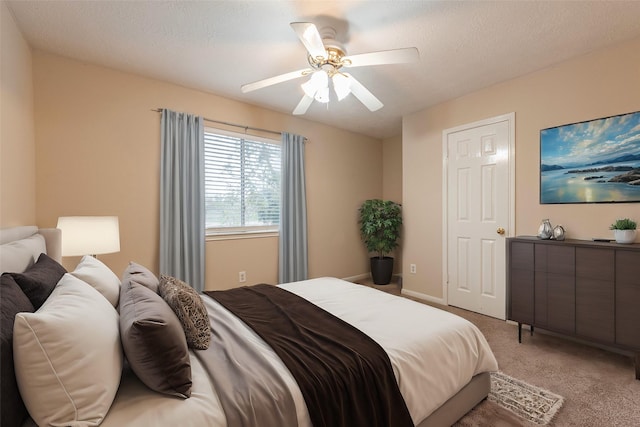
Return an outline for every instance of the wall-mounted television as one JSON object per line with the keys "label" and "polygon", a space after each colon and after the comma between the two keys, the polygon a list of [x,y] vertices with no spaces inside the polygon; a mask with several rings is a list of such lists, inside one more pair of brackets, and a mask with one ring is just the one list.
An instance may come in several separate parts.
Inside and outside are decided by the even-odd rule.
{"label": "wall-mounted television", "polygon": [[540,204],[599,203],[627,203],[640,202],[640,111],[549,128],[540,130]]}

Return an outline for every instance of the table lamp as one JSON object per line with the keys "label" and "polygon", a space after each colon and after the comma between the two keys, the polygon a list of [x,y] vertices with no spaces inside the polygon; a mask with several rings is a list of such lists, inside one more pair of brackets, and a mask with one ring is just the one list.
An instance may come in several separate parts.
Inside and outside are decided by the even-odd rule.
{"label": "table lamp", "polygon": [[76,256],[91,255],[95,257],[99,254],[115,253],[120,251],[119,228],[118,216],[69,216],[67,217],[59,217],[57,225],[58,229],[62,230],[62,256]]}

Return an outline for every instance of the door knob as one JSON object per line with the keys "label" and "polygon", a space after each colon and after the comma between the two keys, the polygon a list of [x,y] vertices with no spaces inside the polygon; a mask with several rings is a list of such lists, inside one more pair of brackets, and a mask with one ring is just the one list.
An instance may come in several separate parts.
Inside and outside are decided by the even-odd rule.
{"label": "door knob", "polygon": [[504,235],[505,233],[505,229],[501,227],[497,228],[496,232],[501,235]]}

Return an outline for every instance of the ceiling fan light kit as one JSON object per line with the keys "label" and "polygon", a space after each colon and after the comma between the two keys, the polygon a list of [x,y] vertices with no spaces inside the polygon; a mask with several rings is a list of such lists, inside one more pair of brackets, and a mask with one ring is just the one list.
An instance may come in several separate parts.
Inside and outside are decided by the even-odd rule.
{"label": "ceiling fan light kit", "polygon": [[415,47],[373,52],[350,56],[346,56],[346,50],[336,39],[336,31],[330,27],[323,27],[320,33],[314,24],[306,22],[292,22],[291,26],[308,52],[308,61],[310,68],[288,73],[243,85],[240,90],[245,93],[272,85],[304,76],[310,75],[309,80],[301,85],[304,94],[302,99],[293,111],[293,115],[304,115],[314,100],[321,103],[326,103],[330,102],[329,80],[331,80],[337,98],[340,102],[351,93],[371,111],[375,111],[383,107],[383,103],[372,94],[369,90],[350,74],[339,71],[344,67],[354,67],[415,62],[419,60],[419,53]]}
{"label": "ceiling fan light kit", "polygon": [[339,73],[333,74],[332,81],[334,90],[339,101],[343,99],[352,92],[350,87],[351,83],[349,78],[343,74]]}
{"label": "ceiling fan light kit", "polygon": [[[330,74],[323,70],[318,70],[313,73],[308,81],[300,85],[301,86],[306,96],[314,98],[317,101],[321,103],[329,103],[329,76]],[[350,84],[350,79],[343,74],[336,72],[331,77],[333,85],[334,91],[339,101],[343,99],[351,93]]]}
{"label": "ceiling fan light kit", "polygon": [[316,94],[318,92],[325,88],[328,88],[328,76],[323,70],[312,73],[310,79],[306,82],[301,85],[303,90],[307,96],[314,97]]}
{"label": "ceiling fan light kit", "polygon": [[327,86],[318,90],[314,98],[317,101],[321,103],[328,103],[329,101],[329,90],[328,86]]}

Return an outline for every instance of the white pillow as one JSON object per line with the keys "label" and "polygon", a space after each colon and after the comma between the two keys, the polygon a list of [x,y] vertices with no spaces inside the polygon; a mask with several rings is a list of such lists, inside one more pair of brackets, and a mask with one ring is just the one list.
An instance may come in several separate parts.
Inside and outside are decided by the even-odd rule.
{"label": "white pillow", "polygon": [[18,313],[15,317],[13,343],[15,373],[22,398],[33,420],[39,425],[98,426],[106,415],[118,390],[123,364],[123,358],[119,332],[119,315],[100,293],[77,278],[67,273],[62,278],[42,307],[34,313]]}
{"label": "white pillow", "polygon": [[76,277],[87,283],[97,290],[115,307],[117,307],[119,300],[120,289],[121,283],[118,277],[103,263],[96,258],[89,255],[85,255],[72,273]]}
{"label": "white pillow", "polygon": [[0,272],[24,272],[36,262],[41,253],[46,253],[46,245],[44,237],[38,233],[26,238],[0,245]]}

